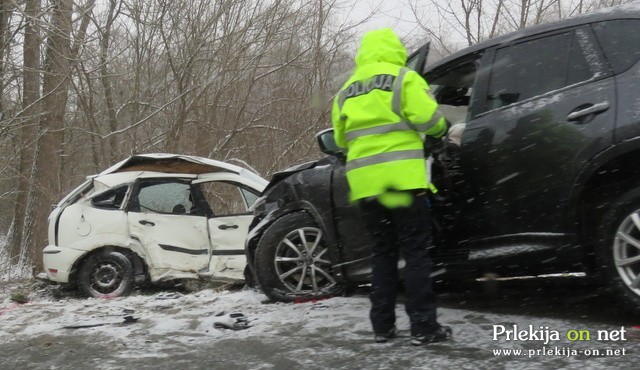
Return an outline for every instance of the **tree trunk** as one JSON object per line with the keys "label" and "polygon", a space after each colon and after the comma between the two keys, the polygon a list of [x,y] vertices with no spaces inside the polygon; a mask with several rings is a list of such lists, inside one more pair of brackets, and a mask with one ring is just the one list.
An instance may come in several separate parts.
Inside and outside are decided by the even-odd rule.
{"label": "tree trunk", "polygon": [[[0,97],[4,97],[4,72],[5,74],[4,65],[4,59],[7,48],[8,50],[9,43],[6,36],[7,32],[8,14],[8,9],[9,5],[7,0],[0,0],[0,75],[3,79],[0,79]],[[4,105],[2,99],[0,99],[0,120],[5,119],[5,112]]]}
{"label": "tree trunk", "polygon": [[70,59],[71,50],[70,43],[72,7],[73,0],[58,0],[52,2],[52,10],[51,27],[48,33],[45,61],[45,73],[43,83],[43,112],[40,118],[38,133],[39,137],[37,144],[32,172],[24,226],[24,233],[20,265],[26,265],[33,262],[38,270],[42,268],[42,263],[40,251],[47,241],[47,216],[50,211],[50,207],[58,198],[60,191],[60,150],[63,140],[64,117],[66,109],[71,70]]}
{"label": "tree trunk", "polygon": [[[86,3],[78,8],[78,12],[81,20],[80,24],[73,38],[73,43],[70,50],[70,74],[72,69],[76,74],[82,47],[84,45],[87,34],[87,30],[92,19],[92,11],[95,4],[96,0],[87,0]],[[64,175],[63,180],[68,180],[61,182],[61,188],[63,189],[73,184],[69,182],[67,177],[70,172],[69,167],[73,165],[73,159],[67,161],[72,157],[73,147],[70,148],[68,143],[71,141],[70,134],[68,127],[65,126],[63,141],[60,152],[60,173]]]}
{"label": "tree trunk", "polygon": [[[117,16],[116,9],[118,2],[115,0],[110,0],[107,22],[104,28],[101,32],[100,49],[100,69],[101,77],[100,79],[104,90],[105,100],[108,117],[108,123],[109,131],[114,133],[118,128],[115,104],[108,69],[109,44],[111,39],[111,29],[116,16]],[[117,137],[113,134],[109,139],[109,155],[110,161],[112,164],[119,155],[119,151],[117,149]]]}
{"label": "tree trunk", "polygon": [[27,200],[27,193],[33,161],[37,131],[39,108],[37,103],[40,98],[40,73],[39,69],[40,49],[40,41],[38,19],[40,8],[40,0],[26,0],[25,9],[25,15],[23,59],[23,87],[21,129],[19,141],[21,146],[21,151],[19,157],[19,162],[16,203],[14,209],[13,226],[8,245],[11,258],[17,260],[20,254],[23,235],[23,225]]}

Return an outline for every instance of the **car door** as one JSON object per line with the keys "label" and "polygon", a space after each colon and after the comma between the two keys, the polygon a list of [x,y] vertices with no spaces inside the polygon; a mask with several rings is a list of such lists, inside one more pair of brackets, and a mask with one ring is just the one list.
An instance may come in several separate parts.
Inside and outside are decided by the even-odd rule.
{"label": "car door", "polygon": [[430,46],[430,41],[422,46],[414,52],[407,58],[406,67],[415,71],[421,74],[424,70],[427,60],[429,56]]}
{"label": "car door", "polygon": [[205,208],[208,215],[208,223],[209,237],[211,241],[211,260],[209,266],[209,273],[218,278],[244,279],[244,270],[246,263],[244,244],[253,215],[248,209],[258,197],[259,192],[247,185],[229,180],[229,175],[216,176],[212,175],[194,182],[198,196],[200,207]]}
{"label": "car door", "polygon": [[470,119],[462,136],[461,168],[469,187],[463,212],[466,220],[464,225],[472,239],[502,236],[511,237],[533,233],[546,233],[550,236],[562,236],[566,230],[564,215],[572,181],[588,159],[611,144],[615,110],[614,82],[608,73],[591,31],[587,26],[562,30],[496,47],[486,53],[482,64],[491,67],[491,72],[480,77],[473,97],[479,103],[471,107]]}
{"label": "car door", "polygon": [[196,273],[207,269],[210,257],[210,245],[206,215],[194,213],[194,197],[190,179],[180,178],[139,179],[131,199],[128,209],[128,220],[131,237],[141,243],[148,254],[153,269],[171,269]]}

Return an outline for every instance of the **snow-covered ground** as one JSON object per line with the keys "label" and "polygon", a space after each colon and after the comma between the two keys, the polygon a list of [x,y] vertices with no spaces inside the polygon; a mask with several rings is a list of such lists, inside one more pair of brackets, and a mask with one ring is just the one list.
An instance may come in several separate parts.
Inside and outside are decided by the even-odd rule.
{"label": "snow-covered ground", "polygon": [[[217,292],[210,289],[188,294],[176,291],[140,294],[112,300],[84,299],[65,293],[66,297],[58,300],[48,293],[31,292],[30,303],[20,305],[10,301],[10,294],[16,287],[0,286],[0,369],[94,368],[101,369],[125,368],[182,369],[200,368],[227,369],[296,369],[300,368],[391,369],[410,368],[467,369],[520,368],[633,368],[640,359],[640,333],[631,324],[634,316],[593,318],[595,311],[573,316],[569,311],[551,309],[557,300],[548,301],[550,309],[545,311],[543,299],[534,304],[544,312],[533,315],[519,293],[509,296],[506,306],[498,302],[505,297],[494,298],[487,306],[475,301],[472,293],[445,294],[439,320],[454,327],[454,341],[415,348],[409,345],[408,321],[401,305],[397,307],[400,337],[387,344],[373,344],[368,318],[369,302],[364,291],[353,296],[296,304],[267,303],[264,294],[251,290]],[[493,340],[494,325],[504,325],[507,330],[517,325],[522,329],[545,327],[559,332],[562,338],[545,344],[541,340],[519,341]],[[595,339],[596,330],[620,330],[623,326],[626,332],[624,341],[604,341]],[[242,313],[248,321],[249,328],[237,331],[216,327],[216,323],[231,325],[238,321],[228,314]],[[591,341],[568,341],[565,334],[571,330],[589,330],[592,334]],[[582,352],[571,355],[571,349],[578,351],[591,350],[624,350],[625,355],[589,356]],[[518,356],[493,354],[502,349],[520,349],[526,351]],[[597,299],[588,296],[589,297],[559,297],[565,300]]]}
{"label": "snow-covered ground", "polygon": [[0,234],[0,283],[13,280],[20,279],[26,279],[30,277],[32,273],[32,268],[29,266],[24,266],[21,268],[17,265],[15,261],[11,261],[7,254],[5,244],[7,240],[6,235]]}
{"label": "snow-covered ground", "polygon": [[[31,267],[20,268],[10,261],[8,257],[4,253],[0,252],[0,282],[4,282],[11,281],[17,279],[25,279],[30,277],[31,273]],[[0,242],[0,246],[2,246],[2,242]]]}

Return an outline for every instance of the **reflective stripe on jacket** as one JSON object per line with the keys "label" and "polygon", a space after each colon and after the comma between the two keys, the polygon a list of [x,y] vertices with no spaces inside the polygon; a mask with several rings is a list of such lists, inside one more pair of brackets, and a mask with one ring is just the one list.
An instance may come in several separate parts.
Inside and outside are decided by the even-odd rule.
{"label": "reflective stripe on jacket", "polygon": [[335,97],[332,112],[332,119],[336,144],[347,148],[347,178],[353,200],[379,195],[391,190],[427,189],[428,184],[422,134],[440,137],[446,133],[447,127],[444,119],[437,114],[437,103],[428,94],[429,86],[419,74],[404,67],[406,63],[406,50],[391,29],[386,28],[365,33],[356,58],[356,70]]}

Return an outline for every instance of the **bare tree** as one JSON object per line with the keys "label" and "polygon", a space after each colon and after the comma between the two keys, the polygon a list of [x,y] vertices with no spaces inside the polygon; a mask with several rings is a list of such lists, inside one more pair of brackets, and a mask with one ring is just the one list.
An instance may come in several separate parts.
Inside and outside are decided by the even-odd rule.
{"label": "bare tree", "polygon": [[[99,27],[100,37],[100,79],[103,88],[108,122],[108,126],[111,132],[116,131],[118,127],[116,111],[109,73],[109,45],[111,41],[112,28],[115,20],[119,14],[122,3],[118,0],[109,0],[108,5],[107,18],[104,27]],[[117,147],[116,137],[112,136],[109,140],[109,151],[108,156],[112,161],[116,159],[117,152],[116,145]]]}
{"label": "bare tree", "polygon": [[40,0],[27,0],[25,5],[24,18],[23,76],[22,110],[19,116],[21,125],[18,142],[22,145],[18,154],[18,160],[16,197],[11,231],[8,235],[7,243],[9,254],[12,259],[18,258],[21,248],[24,228],[23,224],[25,217],[25,209],[22,205],[27,201],[27,189],[29,188],[31,171],[33,164],[34,145],[36,137],[39,115],[40,85],[40,43],[39,24]]}
{"label": "bare tree", "polygon": [[51,26],[48,32],[45,60],[45,71],[43,81],[43,112],[40,118],[38,130],[38,139],[34,157],[34,161],[26,206],[20,265],[40,262],[38,252],[41,247],[46,244],[47,222],[47,216],[50,208],[45,205],[54,203],[60,193],[61,181],[61,161],[60,152],[63,141],[64,119],[68,95],[67,87],[70,81],[70,69],[72,9],[73,0],[58,0],[53,3]]}

